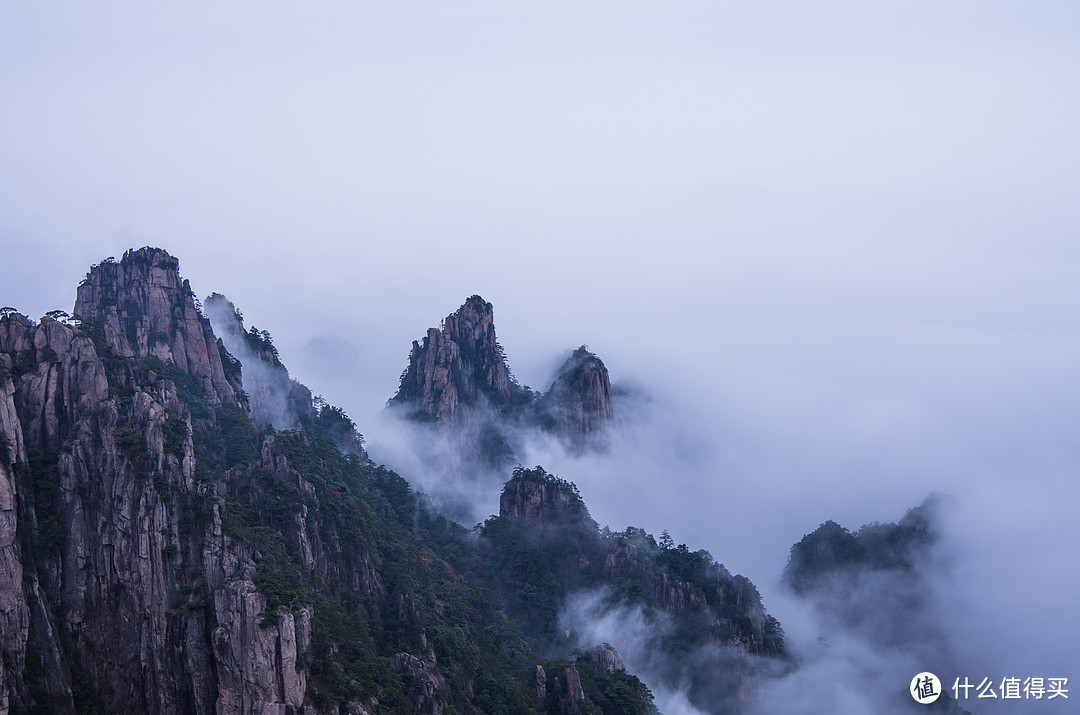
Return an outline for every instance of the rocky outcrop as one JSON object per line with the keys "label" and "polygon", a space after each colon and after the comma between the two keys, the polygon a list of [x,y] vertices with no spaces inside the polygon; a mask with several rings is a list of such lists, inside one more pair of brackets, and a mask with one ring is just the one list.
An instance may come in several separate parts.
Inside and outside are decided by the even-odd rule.
{"label": "rocky outcrop", "polygon": [[121,357],[143,357],[151,355],[175,364],[179,370],[194,377],[213,402],[238,403],[233,385],[227,377],[220,346],[207,319],[196,306],[190,284],[179,276],[179,261],[160,248],[147,248],[126,251],[120,262],[107,260],[93,267],[78,288],[74,312],[79,319],[103,326],[105,344],[112,353]]}
{"label": "rocky outcrop", "polygon": [[[17,492],[14,464],[26,461],[26,453],[14,400],[15,391],[11,371],[14,362],[9,354],[0,352],[0,458],[0,657],[0,712],[6,713],[12,705],[18,702],[26,663],[26,644],[29,635],[30,621],[29,605],[23,591],[22,550],[17,538],[18,511]],[[24,318],[18,315],[0,320],[0,331],[20,333],[27,327]],[[11,340],[0,334],[0,343],[11,344]]]}
{"label": "rocky outcrop", "polygon": [[440,690],[446,686],[446,681],[437,668],[434,655],[430,654],[423,659],[406,653],[398,653],[390,658],[390,667],[394,672],[408,676],[409,688],[407,692],[408,703],[407,712],[411,715],[443,715],[445,709],[438,695]]}
{"label": "rocky outcrop", "polygon": [[535,671],[536,691],[536,697],[538,703],[542,708],[546,700],[547,692],[547,676],[543,667],[538,664]]}
{"label": "rocky outcrop", "polygon": [[531,470],[518,469],[504,487],[500,499],[500,517],[538,527],[555,527],[562,528],[582,524],[596,528],[575,485],[546,473],[540,466]]}
{"label": "rocky outcrop", "polygon": [[580,450],[590,446],[602,446],[606,430],[615,420],[610,379],[604,363],[584,345],[575,350],[560,368],[550,389],[541,399],[540,413],[546,427],[558,435],[573,449]]}
{"label": "rocky outcrop", "polygon": [[297,665],[310,652],[312,632],[312,610],[309,604],[301,604],[294,608],[269,609],[267,601],[258,591],[255,582],[256,567],[243,548],[222,532],[220,509],[215,503],[214,518],[204,550],[207,587],[212,597],[212,630],[210,635],[213,669],[219,692],[214,705],[217,713],[283,711],[296,711],[303,705],[306,688],[306,672]]}
{"label": "rocky outcrop", "polygon": [[573,352],[558,372],[549,391],[541,395],[513,379],[501,347],[496,340],[492,305],[475,294],[443,321],[441,328],[430,328],[422,341],[414,341],[397,393],[388,402],[388,407],[414,422],[434,427],[435,433],[420,429],[417,439],[420,451],[434,451],[432,459],[442,464],[452,476],[513,464],[523,452],[528,440],[554,434],[573,453],[604,448],[608,429],[615,421],[611,382],[605,364],[583,345]]}
{"label": "rocky outcrop", "polygon": [[270,424],[276,429],[297,429],[315,419],[317,415],[310,390],[290,377],[267,333],[253,328],[249,331],[245,330],[242,315],[228,299],[214,292],[204,303],[205,312],[212,322],[213,328],[230,354],[240,361],[242,368],[242,386],[248,397],[251,416],[258,425]]}
{"label": "rocky outcrop", "polygon": [[[78,294],[77,318],[56,312],[36,323],[9,310],[0,311],[0,715],[6,712],[256,713],[263,714],[330,713],[527,711],[535,703],[548,712],[589,712],[601,701],[598,682],[632,684],[617,655],[605,649],[530,671],[536,660],[526,632],[550,633],[564,589],[624,578],[640,560],[633,556],[604,570],[616,537],[601,534],[574,486],[539,469],[517,469],[500,502],[501,516],[488,522],[479,536],[430,512],[404,480],[341,443],[360,440],[347,416],[289,384],[296,422],[283,422],[271,403],[289,378],[266,333],[245,329],[235,309],[221,298],[221,329],[250,350],[242,364],[219,342],[172,257],[157,249],[142,249],[92,268]],[[435,357],[416,360],[416,372],[447,373],[431,381],[434,404],[457,403],[446,424],[484,425],[483,419],[524,420],[536,402],[510,378],[494,336],[490,305],[472,298],[427,343]],[[694,611],[694,590],[654,564],[648,587],[673,614]],[[756,592],[721,593],[722,583],[704,597],[729,599],[735,617],[751,610]],[[505,598],[524,616],[514,622]],[[254,411],[268,420],[261,428],[250,417]],[[271,375],[261,385],[256,366]],[[622,592],[642,593],[640,583]]]}
{"label": "rocky outcrop", "polygon": [[575,665],[571,665],[562,669],[561,673],[552,675],[549,683],[546,689],[548,694],[548,712],[552,712],[558,715],[581,715],[585,697],[579,673]]}
{"label": "rocky outcrop", "polygon": [[414,419],[449,424],[469,423],[470,412],[487,408],[502,410],[510,407],[519,388],[511,380],[502,350],[496,340],[492,304],[474,294],[458,310],[445,318],[440,329],[430,328],[422,342],[413,341],[408,367],[402,377],[398,392],[389,404],[404,406]]}
{"label": "rocky outcrop", "polygon": [[589,658],[602,672],[609,673],[624,669],[623,659],[619,653],[606,644],[605,644],[592,649],[589,653]]}
{"label": "rocky outcrop", "polygon": [[604,575],[607,580],[639,583],[655,604],[666,611],[678,614],[686,611],[690,608],[706,604],[707,598],[702,589],[672,577],[667,573],[657,570],[633,544],[622,544],[613,549],[606,557],[604,565]]}
{"label": "rocky outcrop", "polygon": [[[127,254],[123,262],[93,269],[80,294],[80,308],[88,316],[82,324],[44,317],[38,325],[16,313],[0,319],[0,592],[0,699],[15,713],[37,708],[67,714],[92,706],[113,712],[284,712],[301,707],[305,692],[304,673],[295,666],[310,643],[310,606],[282,612],[272,627],[264,622],[267,603],[254,586],[255,564],[248,549],[222,533],[216,489],[197,480],[191,416],[174,383],[154,370],[166,360],[196,380],[206,399],[236,406],[234,387],[225,379],[215,337],[192,303],[188,286],[175,275],[176,262],[161,251],[146,250]],[[107,307],[108,296],[128,307]]]}

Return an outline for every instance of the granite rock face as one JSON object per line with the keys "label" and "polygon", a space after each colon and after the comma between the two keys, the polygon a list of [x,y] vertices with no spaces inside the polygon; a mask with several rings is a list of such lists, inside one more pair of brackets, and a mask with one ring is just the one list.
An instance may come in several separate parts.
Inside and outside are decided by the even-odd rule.
{"label": "granite rock face", "polygon": [[161,249],[147,247],[126,252],[120,262],[106,261],[93,267],[78,289],[73,315],[103,327],[105,344],[112,353],[120,357],[142,357],[153,355],[165,362],[171,361],[182,371],[196,378],[205,392],[215,401],[236,404],[235,386],[226,376],[220,346],[206,317],[197,309],[189,283],[179,276],[179,261]]}
{"label": "granite rock face", "polygon": [[601,645],[591,650],[589,654],[590,660],[599,667],[602,672],[609,673],[624,669],[623,659],[619,653],[612,648],[606,645]]}
{"label": "granite rock face", "polygon": [[390,403],[405,405],[415,419],[446,424],[468,423],[470,412],[482,407],[504,410],[513,403],[517,386],[512,384],[502,350],[496,340],[492,304],[475,294],[456,311],[445,318],[441,329],[430,328],[422,342],[413,341],[408,365],[397,394]]}
{"label": "granite rock face", "polygon": [[590,447],[602,446],[606,431],[614,422],[615,416],[609,374],[602,360],[588,350],[585,345],[575,350],[560,368],[550,389],[541,399],[542,418],[547,426],[573,449],[580,451]]}
{"label": "granite rock face", "polygon": [[0,711],[22,712],[36,708],[70,714],[92,706],[112,712],[295,712],[305,698],[305,676],[295,665],[310,646],[310,606],[283,613],[274,625],[264,623],[267,603],[254,586],[255,567],[250,550],[223,532],[216,486],[197,479],[191,413],[164,369],[197,385],[208,403],[240,409],[238,384],[226,376],[219,344],[177,272],[178,262],[161,250],[145,249],[93,268],[80,290],[75,310],[84,322],[43,317],[37,325],[17,313],[0,318],[0,583]]}
{"label": "granite rock face", "polygon": [[500,497],[500,516],[515,522],[522,522],[538,528],[553,527],[561,528],[582,523],[586,523],[595,526],[581,497],[573,484],[546,474],[538,467],[536,470],[517,470],[514,477],[506,483]]}
{"label": "granite rock face", "polygon": [[[630,528],[622,538],[599,530],[573,484],[536,470],[519,469],[503,491],[499,517],[474,533],[433,514],[400,477],[368,460],[351,420],[290,379],[267,334],[245,328],[237,310],[220,295],[206,301],[215,326],[202,313],[174,257],[147,247],[92,267],[78,293],[74,317],[56,311],[37,322],[8,310],[0,311],[0,714],[25,712],[250,713],[281,715],[527,711],[534,703],[547,713],[595,712],[599,681],[627,684],[618,653],[601,647],[575,661],[539,661],[523,633],[558,606],[514,615],[512,598],[546,598],[571,587],[612,587],[670,618],[697,618],[703,632],[722,633],[747,655],[763,649],[760,600],[752,586],[720,568],[703,575],[665,567]],[[438,429],[508,447],[504,430],[558,429],[590,439],[612,420],[610,381],[601,361],[581,348],[562,369],[547,403],[513,380],[495,336],[491,305],[474,296],[413,350],[399,402]],[[554,404],[569,406],[561,417],[540,408]],[[522,590],[523,578],[549,578]]]}
{"label": "granite rock face", "polygon": [[398,391],[387,404],[413,421],[433,426],[441,439],[451,445],[452,458],[467,462],[472,459],[491,466],[511,465],[523,453],[522,442],[531,434],[553,434],[574,452],[603,447],[606,430],[614,423],[615,415],[610,379],[604,363],[583,345],[573,352],[558,372],[548,392],[538,393],[518,383],[512,376],[503,351],[496,339],[493,306],[476,294],[443,320],[441,328],[430,328],[422,341],[414,341]]}
{"label": "granite rock face", "polygon": [[516,427],[533,402],[533,393],[512,379],[501,347],[496,340],[492,305],[475,294],[444,320],[441,329],[431,328],[421,342],[413,341],[408,366],[402,375],[398,392],[388,403],[388,407],[434,430],[434,435],[424,435],[421,439],[439,445],[438,460],[446,464],[458,464],[465,472],[475,468],[501,468],[513,463],[520,446]]}

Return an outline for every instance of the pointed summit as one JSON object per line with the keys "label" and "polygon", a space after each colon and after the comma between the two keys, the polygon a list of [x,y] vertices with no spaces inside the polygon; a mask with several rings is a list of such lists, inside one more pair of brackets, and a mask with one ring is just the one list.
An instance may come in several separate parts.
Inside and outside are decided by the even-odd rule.
{"label": "pointed summit", "polygon": [[408,367],[403,374],[398,392],[388,404],[406,406],[414,419],[452,424],[462,421],[469,410],[485,403],[496,410],[508,409],[522,390],[511,378],[502,349],[496,341],[492,304],[474,294],[456,311],[445,318],[441,329],[430,328],[422,342],[413,341]]}
{"label": "pointed summit", "polygon": [[496,339],[492,304],[474,294],[437,328],[430,328],[422,341],[413,341],[408,366],[402,373],[398,391],[387,406],[416,423],[427,423],[437,428],[438,435],[425,435],[424,440],[450,449],[440,458],[442,462],[506,467],[520,459],[529,440],[545,441],[554,435],[568,450],[579,453],[605,447],[607,431],[615,420],[612,389],[608,371],[602,360],[582,345],[565,360],[547,393],[540,394],[514,380],[503,351]]}
{"label": "pointed summit", "polygon": [[549,428],[576,448],[581,448],[600,439],[604,431],[615,419],[609,374],[602,360],[582,345],[573,352],[560,368],[550,389],[543,397],[545,415]]}
{"label": "pointed summit", "polygon": [[145,247],[127,251],[119,262],[109,258],[92,268],[78,288],[74,312],[81,320],[102,325],[109,348],[120,357],[138,357],[155,356],[194,376],[208,395],[219,402],[237,404],[234,387],[226,376],[220,346],[207,319],[196,306],[189,282],[180,277],[178,260],[160,248]]}

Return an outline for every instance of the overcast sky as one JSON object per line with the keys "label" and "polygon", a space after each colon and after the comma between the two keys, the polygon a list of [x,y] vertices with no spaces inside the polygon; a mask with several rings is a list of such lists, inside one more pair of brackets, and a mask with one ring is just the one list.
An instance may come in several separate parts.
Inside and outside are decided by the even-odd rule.
{"label": "overcast sky", "polygon": [[[427,3],[183,3],[167,9],[140,3],[2,3],[0,20],[0,302],[36,316],[73,305],[75,287],[91,264],[139,245],[158,245],[177,255],[198,296],[222,291],[255,326],[271,331],[292,374],[346,409],[377,449],[380,406],[393,394],[411,342],[476,292],[495,304],[498,336],[520,381],[542,390],[562,352],[585,342],[605,360],[615,380],[641,384],[654,398],[653,413],[634,439],[639,459],[553,465],[578,485],[600,523],[664,529],[750,576],[768,596],[791,543],[829,517],[850,525],[896,519],[933,489],[955,493],[965,509],[965,535],[984,552],[968,563],[981,587],[1008,565],[1048,594],[1046,604],[1023,603],[1052,630],[1051,614],[1080,633],[1075,611],[1080,398],[1080,3],[1065,1],[926,0],[761,2]],[[1080,684],[1078,648],[1027,641],[1042,621],[1002,632],[989,652],[1048,650]],[[995,582],[1006,595],[966,605],[968,617],[1007,618],[1023,595]]]}

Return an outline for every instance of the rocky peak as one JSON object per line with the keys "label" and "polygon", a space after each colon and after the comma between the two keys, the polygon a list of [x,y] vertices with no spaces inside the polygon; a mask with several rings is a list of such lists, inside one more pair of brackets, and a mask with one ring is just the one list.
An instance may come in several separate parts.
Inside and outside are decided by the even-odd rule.
{"label": "rocky peak", "polygon": [[238,403],[234,387],[227,378],[220,347],[208,321],[196,306],[189,282],[180,277],[178,260],[162,249],[145,247],[127,251],[119,262],[109,258],[93,267],[78,288],[74,312],[80,320],[100,324],[104,330],[106,343],[111,351],[120,357],[139,357],[154,356],[194,376],[211,400],[220,403]]}
{"label": "rocky peak", "polygon": [[897,523],[876,523],[864,525],[855,533],[829,519],[792,546],[783,577],[785,583],[797,593],[839,587],[844,588],[861,573],[874,571],[913,574],[917,572],[920,560],[939,537],[941,520],[954,503],[953,497],[936,493],[928,496],[922,504],[912,509]]}
{"label": "rocky peak", "polygon": [[249,397],[251,416],[258,425],[271,424],[277,429],[295,429],[317,418],[311,391],[292,378],[281,361],[268,332],[253,327],[246,331],[242,313],[223,295],[214,292],[206,300],[204,306],[215,330],[230,354],[240,361],[242,368],[241,380],[243,388]]}
{"label": "rocky peak", "polygon": [[530,470],[520,467],[515,469],[512,477],[504,486],[500,499],[500,517],[541,527],[586,524],[596,527],[575,485],[548,473],[542,467],[538,466]]}
{"label": "rocky peak", "polygon": [[609,644],[605,643],[594,648],[589,653],[590,660],[600,668],[602,672],[608,673],[612,673],[617,670],[621,670],[625,668],[621,655],[613,648]]}
{"label": "rocky peak", "polygon": [[609,374],[602,360],[583,345],[576,349],[560,368],[550,390],[544,397],[547,416],[553,430],[575,447],[580,448],[597,441],[605,429],[615,418]]}
{"label": "rocky peak", "polygon": [[502,350],[496,340],[492,304],[474,294],[456,311],[445,318],[440,329],[430,328],[422,342],[413,341],[408,367],[403,374],[398,392],[390,403],[409,407],[415,418],[451,423],[460,421],[460,413],[484,401],[496,409],[509,407],[519,388],[511,379]]}

